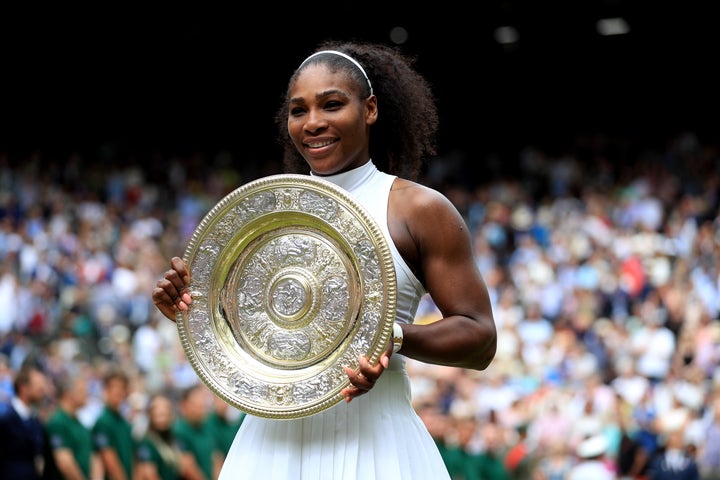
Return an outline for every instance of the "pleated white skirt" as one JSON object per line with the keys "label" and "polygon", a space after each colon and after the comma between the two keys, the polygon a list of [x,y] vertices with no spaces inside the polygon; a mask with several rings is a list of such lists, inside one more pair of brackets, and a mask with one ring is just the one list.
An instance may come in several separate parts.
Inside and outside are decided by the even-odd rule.
{"label": "pleated white skirt", "polygon": [[422,421],[412,407],[409,379],[401,356],[397,355],[391,359],[390,368],[385,371],[371,391],[348,404],[344,402],[311,416],[293,420],[269,419],[248,415],[243,422],[226,457],[220,476],[220,480],[419,480],[441,480],[450,478],[436,445]]}

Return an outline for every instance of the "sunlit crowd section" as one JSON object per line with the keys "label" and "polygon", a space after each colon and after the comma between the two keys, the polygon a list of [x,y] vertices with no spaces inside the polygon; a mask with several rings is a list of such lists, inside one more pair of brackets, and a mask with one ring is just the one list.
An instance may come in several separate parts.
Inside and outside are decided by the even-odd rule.
{"label": "sunlit crowd section", "polygon": [[[413,388],[413,403],[440,447],[454,480],[520,478],[563,479],[574,465],[595,457],[612,466],[618,478],[645,478],[653,460],[677,447],[694,460],[703,478],[720,478],[720,146],[688,131],[649,145],[620,136],[598,135],[577,136],[552,149],[531,145],[519,150],[512,169],[493,156],[477,158],[469,151],[431,161],[421,181],[444,192],[465,217],[472,238],[476,261],[490,290],[498,333],[498,354],[486,371],[471,371],[407,361]],[[132,381],[125,412],[139,433],[146,427],[148,400],[158,392],[178,400],[181,391],[201,382],[186,356],[175,324],[154,309],[150,292],[175,255],[182,256],[195,228],[216,202],[246,182],[280,171],[280,164],[243,161],[229,153],[134,151],[109,143],[92,152],[0,151],[0,403],[12,397],[14,373],[29,359],[39,362],[51,378],[82,374],[89,382],[89,400],[80,413],[84,423],[91,426],[103,406],[102,377],[109,368],[120,365]],[[434,322],[440,317],[429,296],[424,299],[416,322]],[[51,390],[46,411],[56,403]]]}

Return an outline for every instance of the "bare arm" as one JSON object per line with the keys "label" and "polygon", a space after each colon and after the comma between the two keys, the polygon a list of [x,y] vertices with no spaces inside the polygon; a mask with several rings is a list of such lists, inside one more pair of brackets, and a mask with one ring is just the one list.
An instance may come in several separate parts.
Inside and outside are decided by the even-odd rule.
{"label": "bare arm", "polygon": [[106,477],[112,480],[131,480],[126,477],[124,469],[116,452],[111,448],[105,448],[99,451],[99,454],[106,473]]}
{"label": "bare arm", "polygon": [[157,470],[157,466],[153,462],[147,461],[140,461],[136,466],[136,475],[135,480],[161,480]]}
{"label": "bare arm", "polygon": [[85,480],[85,476],[76,461],[71,449],[67,448],[58,448],[53,451],[53,455],[58,469],[65,480]]}
{"label": "bare arm", "polygon": [[496,354],[497,336],[489,293],[474,259],[470,235],[464,220],[453,204],[440,193],[415,183],[398,179],[391,193],[390,220],[391,235],[403,256],[424,282],[428,292],[443,316],[440,320],[426,325],[403,325],[404,340],[401,352],[405,356],[428,363],[480,370],[487,368]]}
{"label": "bare arm", "polygon": [[224,455],[219,452],[214,452],[213,455],[213,469],[215,478],[219,478],[219,476],[221,472],[224,461]]}
{"label": "bare arm", "polygon": [[183,479],[192,480],[207,480],[196,460],[192,453],[188,452],[182,452],[180,459],[180,472]]}
{"label": "bare arm", "polygon": [[100,457],[97,453],[93,453],[91,457],[90,472],[91,472],[90,477],[92,479],[97,479],[104,478],[104,474],[103,465]]}
{"label": "bare arm", "polygon": [[[404,338],[401,352],[404,356],[428,363],[463,368],[482,370],[488,367],[495,355],[497,346],[497,335],[489,293],[473,256],[470,236],[464,220],[452,203],[438,192],[407,180],[397,179],[391,192],[388,224],[393,241],[405,260],[425,286],[442,315],[440,320],[426,325],[402,324]],[[347,402],[370,391],[389,363],[393,345],[388,345],[387,350],[373,366],[365,357],[360,357],[359,370],[345,369],[351,384],[341,392]]]}

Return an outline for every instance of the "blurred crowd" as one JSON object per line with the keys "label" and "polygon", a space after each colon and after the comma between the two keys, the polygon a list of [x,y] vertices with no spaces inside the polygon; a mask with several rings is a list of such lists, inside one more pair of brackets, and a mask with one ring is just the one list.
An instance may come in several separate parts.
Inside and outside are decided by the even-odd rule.
{"label": "blurred crowd", "polygon": [[[607,135],[580,136],[559,147],[545,148],[529,145],[520,151],[509,172],[502,160],[455,154],[431,162],[422,181],[444,191],[465,217],[473,239],[477,263],[490,289],[499,337],[497,356],[489,368],[481,372],[428,365],[408,360],[415,406],[439,445],[454,480],[520,478],[565,479],[584,464],[596,461],[612,471],[615,478],[664,478],[661,473],[696,467],[699,478],[720,479],[720,147],[688,132],[650,146]],[[97,152],[50,156],[45,152],[0,152],[0,349],[0,403],[12,397],[14,376],[29,359],[41,365],[53,385],[68,375],[85,378],[89,395],[78,413],[82,423],[91,428],[104,408],[103,378],[112,367],[121,366],[129,379],[127,396],[121,407],[138,438],[147,433],[149,400],[162,393],[179,405],[183,392],[201,383],[187,360],[174,323],[157,313],[149,294],[173,255],[181,255],[198,223],[219,199],[249,180],[280,171],[280,165],[241,161],[230,154],[128,152],[109,143]],[[438,314],[430,298],[425,298],[416,322],[435,322]],[[42,409],[48,417],[57,405],[57,391],[50,389]],[[481,178],[467,174],[480,164]]]}

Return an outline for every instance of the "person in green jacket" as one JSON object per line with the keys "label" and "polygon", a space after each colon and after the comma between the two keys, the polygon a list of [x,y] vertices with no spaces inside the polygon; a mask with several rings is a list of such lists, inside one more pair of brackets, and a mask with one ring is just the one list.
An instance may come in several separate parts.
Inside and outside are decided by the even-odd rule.
{"label": "person in green jacket", "polygon": [[222,462],[213,433],[206,422],[211,405],[211,393],[201,382],[184,390],[181,394],[179,404],[179,415],[174,422],[172,430],[182,453],[183,470],[191,478],[201,478],[205,480],[214,479],[218,477]]}
{"label": "person in green jacket", "polygon": [[102,474],[102,468],[99,457],[94,450],[91,430],[78,419],[77,412],[88,402],[88,385],[84,377],[77,375],[69,375],[59,379],[56,385],[57,406],[46,422],[46,428],[50,440],[50,444],[57,467],[64,478],[100,478]]}
{"label": "person in green jacket", "polygon": [[109,370],[104,377],[104,407],[92,429],[94,447],[99,453],[106,479],[111,480],[132,480],[134,473],[134,466],[135,442],[132,432],[132,426],[128,418],[123,415],[121,408],[129,393],[129,378],[123,370]]}
{"label": "person in green jacket", "polygon": [[213,395],[213,408],[208,414],[206,422],[216,440],[216,446],[223,461],[245,416],[244,412],[238,410],[227,403],[220,397]]}

